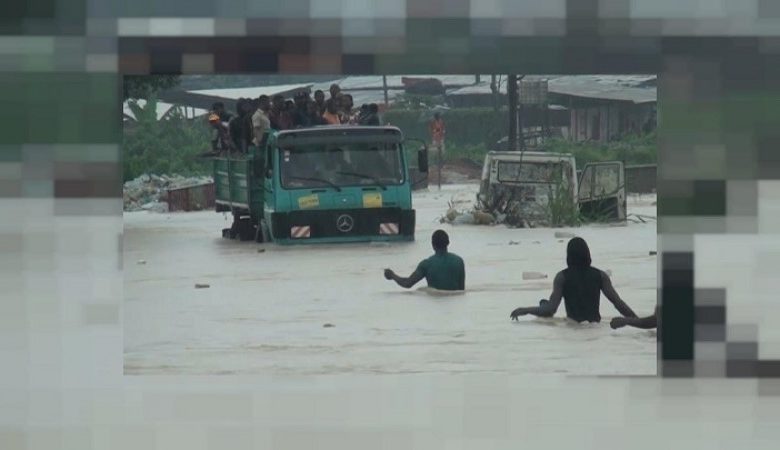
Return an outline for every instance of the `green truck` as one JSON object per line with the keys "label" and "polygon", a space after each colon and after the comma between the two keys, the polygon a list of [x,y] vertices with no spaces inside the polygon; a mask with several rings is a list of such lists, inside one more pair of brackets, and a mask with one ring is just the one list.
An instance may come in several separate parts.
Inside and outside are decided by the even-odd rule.
{"label": "green truck", "polygon": [[410,241],[414,239],[415,212],[412,206],[412,184],[408,160],[416,156],[418,172],[428,172],[428,150],[423,141],[416,152],[406,149],[408,142],[398,128],[389,126],[319,126],[310,128],[268,132],[260,146],[252,147],[245,153],[213,158],[216,211],[233,213],[232,227],[222,231],[225,238],[284,244],[380,241]]}

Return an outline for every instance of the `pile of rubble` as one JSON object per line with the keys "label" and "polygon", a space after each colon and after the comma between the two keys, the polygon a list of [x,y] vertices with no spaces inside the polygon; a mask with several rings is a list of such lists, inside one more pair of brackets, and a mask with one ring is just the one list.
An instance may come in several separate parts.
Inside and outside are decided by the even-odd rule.
{"label": "pile of rubble", "polygon": [[447,212],[444,217],[440,218],[440,223],[448,223],[458,225],[491,225],[500,223],[495,216],[487,212],[481,211],[474,209],[470,211],[458,210],[454,208],[450,208]]}
{"label": "pile of rubble", "polygon": [[156,212],[168,212],[168,205],[166,202],[167,194],[166,190],[169,189],[191,186],[213,182],[212,177],[185,177],[177,175],[170,176],[166,175],[156,175],[144,174],[133,180],[125,182],[123,189],[124,211],[137,211],[144,210]]}

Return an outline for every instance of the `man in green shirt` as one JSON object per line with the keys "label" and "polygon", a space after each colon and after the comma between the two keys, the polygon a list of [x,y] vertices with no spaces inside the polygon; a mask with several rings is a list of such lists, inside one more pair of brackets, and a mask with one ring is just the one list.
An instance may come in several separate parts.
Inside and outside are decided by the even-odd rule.
{"label": "man in green shirt", "polygon": [[390,269],[385,269],[384,275],[387,280],[393,280],[400,286],[409,289],[421,280],[425,278],[429,287],[434,289],[450,291],[465,290],[465,267],[462,258],[453,253],[448,252],[449,238],[446,232],[442,230],[436,230],[432,236],[432,244],[435,254],[419,263],[417,269],[407,278],[399,277]]}

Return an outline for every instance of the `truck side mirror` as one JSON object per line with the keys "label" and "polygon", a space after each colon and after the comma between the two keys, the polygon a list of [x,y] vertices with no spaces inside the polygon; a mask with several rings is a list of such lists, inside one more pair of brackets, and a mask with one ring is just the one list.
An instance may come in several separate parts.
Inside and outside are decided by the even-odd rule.
{"label": "truck side mirror", "polygon": [[428,150],[426,146],[422,146],[424,147],[418,150],[418,168],[419,172],[424,173],[428,173]]}

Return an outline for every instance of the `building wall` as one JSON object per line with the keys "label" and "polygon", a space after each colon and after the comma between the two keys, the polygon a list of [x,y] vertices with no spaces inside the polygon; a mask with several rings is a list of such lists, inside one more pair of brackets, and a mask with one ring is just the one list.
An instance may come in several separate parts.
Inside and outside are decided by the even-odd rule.
{"label": "building wall", "polygon": [[626,192],[631,193],[655,193],[657,185],[657,165],[653,164],[649,165],[645,165],[629,166],[625,168],[626,186]]}
{"label": "building wall", "polygon": [[620,102],[613,102],[599,105],[595,104],[572,105],[570,111],[571,128],[570,139],[578,141],[590,140],[604,142],[617,138],[622,134],[632,131],[637,132],[642,131],[643,127],[647,122],[652,120],[655,113],[655,104],[650,103],[637,105]]}

